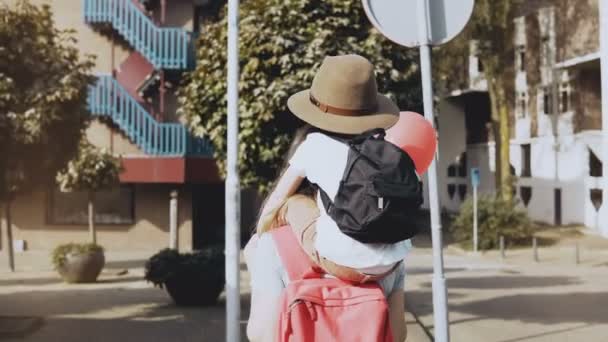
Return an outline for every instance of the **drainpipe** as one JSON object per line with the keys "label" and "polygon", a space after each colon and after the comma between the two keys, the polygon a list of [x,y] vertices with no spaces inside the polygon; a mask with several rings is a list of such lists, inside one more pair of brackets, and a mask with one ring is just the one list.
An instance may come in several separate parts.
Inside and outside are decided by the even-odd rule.
{"label": "drainpipe", "polygon": [[[559,106],[559,86],[561,78],[559,76],[560,74],[556,68],[557,54],[557,41],[555,8],[552,8],[550,14],[550,32],[549,30],[550,39],[548,49],[548,56],[550,59],[548,65],[550,67],[551,83],[550,83],[552,115],[553,134],[554,165],[554,192],[553,196],[556,196],[555,191],[560,187],[559,170],[559,152],[560,148],[559,135],[559,121],[561,113]],[[563,217],[559,219],[563,222]],[[554,208],[555,211],[558,208]],[[559,222],[553,222],[556,224]]]}
{"label": "drainpipe", "polygon": [[[115,55],[116,51],[115,50],[115,40],[114,36],[111,36],[111,74],[113,79],[117,78],[116,77]],[[109,132],[110,138],[110,150],[112,154],[114,151],[114,130],[110,128]],[[111,96],[115,96],[113,91]],[[114,101],[114,98],[112,98],[111,101]]]}
{"label": "drainpipe", "polygon": [[602,205],[600,211],[599,229],[603,236],[608,237],[608,151],[608,0],[599,0],[600,32],[600,52],[601,74],[601,88],[602,114],[601,118],[602,126],[602,153],[603,157],[602,164]]}
{"label": "drainpipe", "polygon": [[170,218],[169,216],[170,224],[170,248],[178,251],[178,232],[177,225],[178,203],[178,190],[174,190],[170,192]]}
{"label": "drainpipe", "polygon": [[[160,100],[159,107],[160,114],[159,112],[160,121],[165,121],[165,98],[166,94],[165,81],[165,74],[164,70],[160,70]],[[166,21],[166,0],[161,0],[161,16],[160,20],[161,26],[164,26]]]}

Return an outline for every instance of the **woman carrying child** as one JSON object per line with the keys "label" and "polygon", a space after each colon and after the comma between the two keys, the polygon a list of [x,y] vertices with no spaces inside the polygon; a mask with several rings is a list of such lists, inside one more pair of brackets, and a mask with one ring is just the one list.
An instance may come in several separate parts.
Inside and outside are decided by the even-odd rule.
{"label": "woman carrying child", "polygon": [[247,333],[251,341],[274,341],[278,314],[278,302],[281,292],[289,282],[285,268],[278,254],[275,242],[267,232],[284,225],[290,225],[302,247],[315,264],[321,267],[326,275],[354,283],[378,282],[388,302],[390,324],[394,341],[405,341],[406,331],[404,319],[404,297],[403,288],[405,272],[403,260],[411,247],[410,241],[406,239],[392,243],[362,243],[343,233],[324,207],[319,192],[324,192],[330,199],[336,196],[346,167],[349,150],[348,140],[372,129],[387,129],[398,121],[399,109],[388,97],[378,94],[373,65],[363,57],[355,55],[326,57],[312,83],[311,89],[292,95],[288,102],[289,111],[308,124],[298,132],[292,144],[288,164],[262,208],[255,235],[244,250],[251,277],[252,297]]}

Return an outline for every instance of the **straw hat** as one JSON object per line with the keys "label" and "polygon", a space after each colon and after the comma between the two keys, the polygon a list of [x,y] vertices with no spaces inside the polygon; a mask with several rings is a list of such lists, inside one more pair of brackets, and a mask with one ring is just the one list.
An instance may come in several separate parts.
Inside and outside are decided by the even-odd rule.
{"label": "straw hat", "polygon": [[299,92],[291,96],[288,101],[288,107],[292,113],[304,121],[316,127],[330,132],[346,134],[359,134],[375,128],[389,128],[397,122],[399,117],[399,108],[386,96],[378,94],[376,80],[372,64],[366,58],[356,55],[342,55],[344,56],[326,57],[315,76],[310,89]]}

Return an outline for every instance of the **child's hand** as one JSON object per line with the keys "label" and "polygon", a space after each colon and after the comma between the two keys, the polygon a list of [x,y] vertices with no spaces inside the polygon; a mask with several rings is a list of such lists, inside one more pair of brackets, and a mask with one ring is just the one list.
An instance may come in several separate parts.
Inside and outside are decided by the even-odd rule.
{"label": "child's hand", "polygon": [[262,213],[257,225],[257,233],[261,233],[285,224],[286,222],[284,217],[278,217],[281,213],[281,209],[289,197],[295,192],[302,182],[304,178],[301,171],[291,167],[289,167],[280,178],[278,183],[273,191],[267,199],[262,209]]}

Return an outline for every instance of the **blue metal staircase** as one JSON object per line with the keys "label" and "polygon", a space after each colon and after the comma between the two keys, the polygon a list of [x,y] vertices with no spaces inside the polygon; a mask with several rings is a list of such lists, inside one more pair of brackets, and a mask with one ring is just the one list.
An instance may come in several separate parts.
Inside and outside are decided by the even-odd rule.
{"label": "blue metal staircase", "polygon": [[212,146],[207,140],[193,137],[188,133],[185,126],[179,123],[159,123],[149,114],[141,104],[137,102],[119,82],[110,75],[100,75],[97,82],[89,87],[88,98],[88,109],[95,115],[110,117],[131,140],[147,154],[162,156],[182,156],[189,154],[212,156]]}
{"label": "blue metal staircase", "polygon": [[[90,24],[110,24],[140,55],[140,62],[127,63],[133,72],[125,75],[126,79],[118,73],[118,80],[109,75],[101,75],[89,89],[88,98],[88,106],[92,114],[111,118],[128,137],[146,154],[158,156],[182,156],[187,155],[212,156],[212,146],[207,140],[191,136],[182,123],[162,123],[157,121],[144,106],[141,98],[137,98],[135,85],[143,82],[148,75],[141,75],[141,70],[166,69],[180,70],[190,68],[192,59],[192,34],[184,29],[158,27],[144,12],[140,4],[134,0],[83,0],[84,20]],[[130,57],[136,57],[137,52],[133,52]]]}
{"label": "blue metal staircase", "polygon": [[186,69],[191,59],[192,33],[180,28],[166,28],[157,26],[132,0],[84,0],[84,21],[91,24],[98,23],[104,23],[111,24],[126,40],[129,44],[144,56],[158,69]]}

